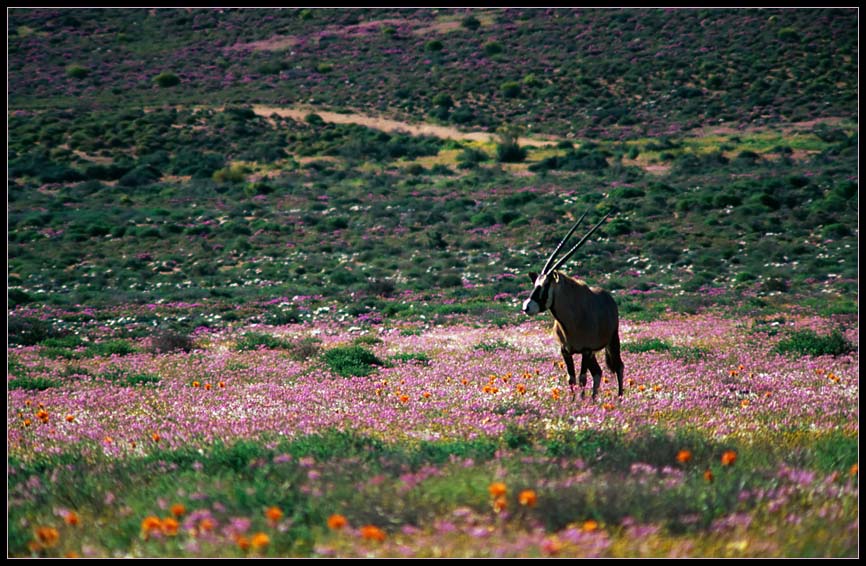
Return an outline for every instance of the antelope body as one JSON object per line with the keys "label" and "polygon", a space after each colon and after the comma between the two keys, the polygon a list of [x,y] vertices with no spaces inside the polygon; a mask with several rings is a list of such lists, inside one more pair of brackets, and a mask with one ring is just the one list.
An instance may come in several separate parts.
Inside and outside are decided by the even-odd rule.
{"label": "antelope body", "polygon": [[607,215],[594,227],[562,258],[551,266],[556,255],[586,215],[586,212],[570,230],[551,255],[541,273],[529,273],[534,285],[532,295],[522,304],[525,314],[534,315],[549,309],[554,319],[554,332],[560,344],[560,350],[567,369],[573,399],[576,379],[573,355],[581,354],[581,365],[579,379],[582,398],[587,381],[586,374],[588,370],[593,378],[592,398],[596,398],[602,375],[602,371],[595,357],[596,351],[605,350],[606,366],[617,375],[619,396],[623,395],[623,379],[624,365],[621,359],[618,329],[618,308],[612,296],[602,289],[589,287],[585,283],[557,271],[604,221]]}

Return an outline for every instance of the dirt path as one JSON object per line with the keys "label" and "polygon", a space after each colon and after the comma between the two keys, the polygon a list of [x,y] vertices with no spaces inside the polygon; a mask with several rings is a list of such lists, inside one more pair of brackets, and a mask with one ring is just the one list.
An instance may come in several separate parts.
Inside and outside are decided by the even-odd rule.
{"label": "dirt path", "polygon": [[[423,135],[454,140],[488,142],[497,140],[496,134],[485,132],[465,132],[453,127],[422,123],[415,124],[357,113],[340,113],[302,106],[284,107],[278,107],[266,105],[253,105],[252,109],[258,115],[267,117],[275,114],[282,117],[287,117],[294,120],[303,121],[308,114],[313,113],[318,115],[326,122],[341,124],[355,124],[388,132],[402,132],[412,135]],[[521,137],[519,141],[520,145],[536,147],[542,147],[556,144],[560,139],[551,137],[544,139]]]}

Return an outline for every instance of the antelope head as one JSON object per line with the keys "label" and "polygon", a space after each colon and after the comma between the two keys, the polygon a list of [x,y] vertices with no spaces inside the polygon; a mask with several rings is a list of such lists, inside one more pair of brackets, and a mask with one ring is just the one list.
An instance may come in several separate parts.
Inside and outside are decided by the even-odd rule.
{"label": "antelope head", "polygon": [[541,273],[530,272],[529,276],[534,285],[531,295],[523,303],[522,310],[529,315],[533,315],[543,312],[551,307],[553,299],[553,295],[550,287],[558,281],[559,276],[556,272],[586,241],[601,225],[611,214],[607,214],[562,257],[555,261],[556,256],[587,215],[588,210],[576,222],[557,246],[548,259]]}

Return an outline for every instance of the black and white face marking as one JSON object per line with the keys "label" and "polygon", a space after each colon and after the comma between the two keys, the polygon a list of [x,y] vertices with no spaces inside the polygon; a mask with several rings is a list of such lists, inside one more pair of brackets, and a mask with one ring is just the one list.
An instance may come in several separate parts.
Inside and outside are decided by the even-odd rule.
{"label": "black and white face marking", "polygon": [[524,301],[522,309],[527,315],[535,315],[550,308],[552,304],[552,295],[550,289],[552,278],[549,274],[545,274],[539,275],[535,273],[529,273],[530,278],[534,283],[534,288],[529,298]]}

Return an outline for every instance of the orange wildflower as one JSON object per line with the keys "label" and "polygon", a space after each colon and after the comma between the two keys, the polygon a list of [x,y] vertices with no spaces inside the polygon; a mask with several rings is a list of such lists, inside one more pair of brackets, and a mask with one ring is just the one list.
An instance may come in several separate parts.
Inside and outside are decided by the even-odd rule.
{"label": "orange wildflower", "polygon": [[692,452],[686,449],[678,450],[676,457],[677,462],[681,464],[686,464],[692,460]]}
{"label": "orange wildflower", "polygon": [[518,501],[520,505],[527,507],[534,507],[537,502],[537,496],[534,490],[525,490],[520,492],[518,496]]}
{"label": "orange wildflower", "polygon": [[155,442],[159,442],[160,440],[160,436],[158,433],[154,432],[151,436],[153,441]]}
{"label": "orange wildflower", "polygon": [[199,531],[204,532],[210,532],[216,527],[216,523],[213,519],[209,517],[204,517],[206,518],[201,519],[198,525]]}
{"label": "orange wildflower", "polygon": [[737,458],[737,453],[733,450],[728,450],[723,453],[721,457],[721,462],[723,466],[730,466],[734,464]]}
{"label": "orange wildflower", "polygon": [[645,390],[646,388],[643,384],[639,384],[637,389],[641,392]]}
{"label": "orange wildflower", "polygon": [[204,385],[204,389],[206,390],[210,390],[212,389],[212,385],[209,383],[205,383]]}
{"label": "orange wildflower", "polygon": [[516,390],[518,394],[525,394],[526,390],[526,386],[523,384],[519,384],[516,386]]}
{"label": "orange wildflower", "polygon": [[226,386],[225,382],[221,381],[218,383],[218,387],[221,388],[225,388]]}
{"label": "orange wildflower", "polygon": [[661,391],[662,387],[661,385],[654,385],[652,390],[656,392]]}
{"label": "orange wildflower", "polygon": [[494,482],[489,485],[488,490],[491,496],[491,497],[495,498],[503,496],[507,493],[507,488],[504,482]]}
{"label": "orange wildflower", "polygon": [[59,541],[60,536],[58,530],[55,528],[42,526],[44,527],[39,527],[35,530],[36,540],[44,547],[49,548],[55,546]]}
{"label": "orange wildflower", "polygon": [[142,520],[141,527],[141,534],[146,540],[152,532],[157,531],[161,531],[162,525],[162,521],[158,517],[154,516],[147,516]]}
{"label": "orange wildflower", "polygon": [[849,475],[853,477],[853,476],[857,476],[859,472],[859,467],[857,463],[855,463],[850,467],[849,471]]}
{"label": "orange wildflower", "polygon": [[375,541],[382,542],[386,539],[386,535],[384,531],[377,527],[373,525],[366,525],[360,528],[359,533],[361,537],[366,540],[371,540]]}
{"label": "orange wildflower", "polygon": [[278,506],[273,506],[266,509],[265,514],[266,518],[272,523],[276,523],[283,517],[284,513]]}
{"label": "orange wildflower", "polygon": [[703,476],[706,482],[711,483],[714,481],[714,475],[711,469],[707,468],[703,474]]}
{"label": "orange wildflower", "polygon": [[463,378],[461,381],[462,385],[468,385],[469,381],[467,378]]}
{"label": "orange wildflower", "polygon": [[36,414],[37,418],[39,418],[43,423],[47,423],[49,419],[49,414],[47,411],[43,410],[39,410]]}
{"label": "orange wildflower", "polygon": [[410,399],[408,395],[402,394],[399,399],[401,403],[408,403],[408,402]]}
{"label": "orange wildflower", "polygon": [[192,387],[196,388],[200,387],[200,382],[198,381],[193,381],[192,383]]}
{"label": "orange wildflower", "polygon": [[560,394],[561,392],[559,388],[554,388],[551,393],[554,400],[558,400],[560,398]]}
{"label": "orange wildflower", "polygon": [[327,521],[327,526],[332,530],[340,530],[347,526],[348,522],[345,516],[338,514],[332,514]]}
{"label": "orange wildflower", "polygon": [[259,550],[265,547],[270,543],[270,539],[268,535],[262,532],[257,532],[259,533],[254,534],[250,542],[251,545],[254,550]]}
{"label": "orange wildflower", "polygon": [[428,392],[426,391],[422,393],[422,397],[426,399],[427,399],[432,395]]}
{"label": "orange wildflower", "polygon": [[507,509],[507,499],[504,495],[502,496],[496,497],[493,503],[493,508],[496,513],[499,513]]}
{"label": "orange wildflower", "polygon": [[602,405],[602,408],[605,410],[612,410],[616,407],[611,403],[607,402]]}
{"label": "orange wildflower", "polygon": [[109,436],[105,436],[103,439],[103,441],[104,443],[109,444],[113,442],[113,438]]}
{"label": "orange wildflower", "polygon": [[67,414],[65,418],[66,421],[72,423],[75,419],[74,415],[71,414]]}
{"label": "orange wildflower", "polygon": [[162,519],[160,527],[162,533],[168,536],[175,536],[178,534],[179,526],[179,522],[173,517],[167,517]]}
{"label": "orange wildflower", "polygon": [[238,535],[235,540],[236,545],[243,551],[249,550],[250,546],[250,540],[246,537],[242,535]]}
{"label": "orange wildflower", "polygon": [[599,529],[599,523],[593,519],[589,519],[584,522],[582,526],[582,530],[586,532],[593,532]]}
{"label": "orange wildflower", "polygon": [[78,514],[74,511],[68,511],[64,516],[64,522],[68,525],[72,526],[76,526],[80,524],[80,518]]}
{"label": "orange wildflower", "polygon": [[24,419],[22,423],[23,426],[25,427],[29,427],[31,424],[31,420],[29,419]]}
{"label": "orange wildflower", "polygon": [[745,408],[749,406],[750,402],[750,400],[748,399],[743,399],[740,404],[742,408]]}
{"label": "orange wildflower", "polygon": [[170,510],[173,516],[178,517],[185,515],[187,511],[185,505],[177,503],[171,506]]}
{"label": "orange wildflower", "polygon": [[69,551],[64,554],[65,559],[66,558],[80,558],[81,556],[77,552],[73,551]]}
{"label": "orange wildflower", "polygon": [[544,554],[551,556],[555,556],[562,550],[563,544],[557,537],[553,536],[545,539],[541,544],[541,548]]}

